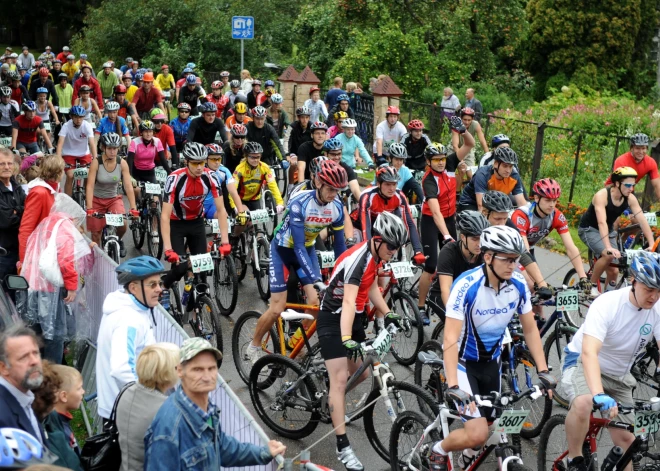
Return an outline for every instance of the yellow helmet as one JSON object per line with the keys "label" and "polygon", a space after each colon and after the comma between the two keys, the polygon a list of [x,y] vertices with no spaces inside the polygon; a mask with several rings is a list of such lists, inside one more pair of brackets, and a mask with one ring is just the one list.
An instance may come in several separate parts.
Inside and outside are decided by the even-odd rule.
{"label": "yellow helmet", "polygon": [[628,178],[637,178],[638,174],[636,170],[630,167],[624,167],[620,167],[615,170],[614,171],[611,176],[611,180],[613,183]]}
{"label": "yellow helmet", "polygon": [[348,118],[348,114],[344,111],[336,111],[333,116],[335,121],[343,120]]}
{"label": "yellow helmet", "polygon": [[235,106],[235,112],[238,113],[242,114],[247,113],[247,106],[243,103],[237,103]]}

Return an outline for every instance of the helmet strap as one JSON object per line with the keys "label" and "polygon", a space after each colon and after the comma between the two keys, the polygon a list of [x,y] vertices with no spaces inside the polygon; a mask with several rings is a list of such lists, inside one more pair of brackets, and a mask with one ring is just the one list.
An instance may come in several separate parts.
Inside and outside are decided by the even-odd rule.
{"label": "helmet strap", "polygon": [[379,253],[380,248],[384,242],[381,236],[376,236],[372,238],[373,247],[375,251],[374,257],[376,260],[377,264],[379,264],[381,260],[379,254]]}
{"label": "helmet strap", "polygon": [[[493,165],[493,170],[494,172],[497,176],[498,178],[503,180],[505,177],[502,176],[499,172],[499,164],[496,168],[494,164]],[[502,163],[500,161],[496,161],[498,162]]]}
{"label": "helmet strap", "polygon": [[[459,239],[459,245],[462,253],[463,249],[468,252],[469,256],[470,257],[465,257],[463,253],[464,259],[468,262],[470,262],[477,257],[477,254],[473,253],[470,251],[467,243],[463,243],[463,241]],[[466,238],[467,240],[467,236],[465,236]]]}
{"label": "helmet strap", "polygon": [[504,283],[502,282],[507,282],[507,280],[500,277],[498,273],[495,270],[493,266],[493,262],[495,255],[495,253],[493,253],[493,257],[488,265],[491,271],[499,281],[497,289],[496,290],[498,295],[500,291],[500,287],[499,284]]}
{"label": "helmet strap", "polygon": [[632,292],[634,298],[636,303],[638,306],[638,311],[641,311],[642,309],[643,308],[639,307],[640,304],[636,297],[635,285],[636,281],[636,280],[633,279],[631,292]]}
{"label": "helmet strap", "polygon": [[382,183],[384,182],[377,182],[377,184],[378,192],[379,196],[385,200],[385,202],[388,202],[390,198],[383,194],[382,190],[381,192]]}
{"label": "helmet strap", "polygon": [[534,203],[534,212],[535,212],[537,216],[543,219],[550,215],[548,214],[550,213],[546,213],[542,210],[541,209],[539,204],[535,202]]}

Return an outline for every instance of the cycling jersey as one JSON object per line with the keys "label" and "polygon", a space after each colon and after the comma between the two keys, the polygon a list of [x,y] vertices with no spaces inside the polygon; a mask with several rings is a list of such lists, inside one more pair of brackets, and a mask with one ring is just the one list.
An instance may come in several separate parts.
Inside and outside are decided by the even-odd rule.
{"label": "cycling jersey", "polygon": [[26,87],[22,85],[18,85],[17,87],[11,87],[12,89],[11,100],[15,101],[20,104],[29,99],[29,96]]}
{"label": "cycling jersey", "polygon": [[510,177],[505,178],[501,180],[496,177],[494,166],[490,166],[480,167],[466,186],[461,194],[459,205],[477,205],[476,196],[477,193],[482,194],[489,190],[494,190],[499,191],[507,195],[517,195],[523,193],[523,189],[522,182],[518,173],[514,170]]}
{"label": "cycling jersey", "polygon": [[511,219],[522,236],[527,238],[530,247],[532,247],[538,242],[544,238],[555,228],[560,235],[569,232],[567,221],[562,212],[556,209],[549,215],[544,218],[539,217],[535,212],[536,203],[530,203],[532,204],[519,207],[512,214]]}
{"label": "cycling jersey", "polygon": [[320,311],[331,312],[335,314],[341,314],[344,295],[344,284],[358,286],[358,293],[355,301],[356,313],[360,313],[365,310],[365,306],[369,298],[369,291],[376,277],[379,266],[371,253],[369,241],[363,241],[343,253],[336,261],[324,296],[320,306]]}
{"label": "cycling jersey", "polygon": [[223,114],[226,108],[229,103],[229,99],[223,95],[216,97],[212,94],[214,93],[210,93],[205,96],[207,101],[215,104],[217,108],[216,117],[222,119]]}
{"label": "cycling jersey", "polygon": [[172,129],[174,133],[175,142],[178,144],[183,143],[187,140],[187,136],[191,121],[191,118],[187,118],[186,120],[182,120],[177,117],[170,121],[169,125]]}
{"label": "cycling jersey", "polygon": [[436,199],[440,207],[440,211],[444,218],[454,215],[456,211],[456,193],[457,185],[455,173],[457,167],[460,161],[454,152],[447,156],[445,170],[441,172],[434,171],[430,166],[422,178],[422,187],[425,197],[422,206],[422,214],[429,216],[433,215],[428,204],[428,199]]}
{"label": "cycling jersey", "polygon": [[261,188],[264,183],[268,185],[277,205],[284,205],[283,201],[276,181],[271,169],[266,163],[260,162],[256,168],[252,169],[248,163],[244,160],[238,164],[234,172],[234,178],[237,183],[238,193],[242,201],[258,201],[261,197]]}
{"label": "cycling jersey", "polygon": [[161,90],[166,91],[170,90],[175,87],[174,79],[172,74],[168,74],[166,77],[164,74],[158,74],[155,80],[155,82]]}
{"label": "cycling jersey", "polygon": [[192,90],[187,86],[180,88],[179,95],[179,103],[186,103],[190,106],[192,110],[192,114],[197,114],[197,105],[199,99],[202,103],[206,101],[205,95],[201,87],[195,86]]}
{"label": "cycling jersey", "polygon": [[418,141],[413,140],[412,134],[406,134],[401,139],[401,143],[406,147],[408,155],[408,159],[406,159],[406,166],[413,170],[425,170],[427,162],[424,156],[424,151],[428,145],[433,144],[426,134],[422,134],[422,137]]}
{"label": "cycling jersey", "polygon": [[367,151],[361,138],[356,135],[358,134],[353,135],[350,139],[344,133],[340,133],[334,138],[339,140],[342,144],[342,161],[354,169],[356,165],[355,154],[355,150],[357,149],[361,158],[362,158],[367,165],[372,165],[373,162]]}
{"label": "cycling jersey", "polygon": [[40,129],[44,129],[42,119],[37,116],[33,116],[32,120],[28,120],[24,115],[20,115],[13,121],[13,128],[18,130],[17,142],[28,143],[33,143],[37,141],[37,131]]}
{"label": "cycling jersey", "polygon": [[120,103],[120,108],[117,115],[125,119],[126,119],[130,116],[134,116],[135,112],[132,107],[127,106],[130,104],[129,100],[125,99],[124,99],[123,103]]}
{"label": "cycling jersey", "polygon": [[18,103],[12,100],[11,100],[6,104],[0,103],[0,127],[8,127],[12,126],[13,122],[20,114],[20,108]]}
{"label": "cycling jersey", "polygon": [[[128,160],[133,163],[134,167],[139,170],[151,170],[155,168],[155,160],[158,153],[165,151],[160,140],[155,137],[146,145],[141,136],[132,140],[128,150],[129,156]],[[134,159],[130,159],[130,154],[134,154]]]}
{"label": "cycling jersey", "polygon": [[164,190],[165,194],[165,201],[173,205],[173,209],[170,220],[194,220],[202,217],[204,209],[204,201],[208,193],[211,193],[213,198],[221,197],[222,193],[219,182],[216,175],[208,169],[199,177],[194,177],[189,173],[187,168],[181,168],[171,173],[168,177],[166,181]]}
{"label": "cycling jersey", "polygon": [[[229,207],[227,184],[235,183],[233,176],[227,168],[222,165],[214,172],[219,183],[224,199],[226,209]],[[207,219],[213,219],[216,214],[216,209],[214,199],[210,191],[206,196],[204,203],[204,214]]]}
{"label": "cycling jersey", "polygon": [[316,190],[306,190],[292,195],[287,205],[287,209],[284,215],[282,223],[276,229],[274,237],[280,247],[294,248],[294,233],[298,227],[304,232],[304,245],[310,247],[314,245],[317,236],[324,228],[331,226],[335,233],[342,231],[344,224],[344,217],[343,204],[338,196],[328,204],[320,203],[316,195]]}
{"label": "cycling jersey", "polygon": [[263,149],[262,160],[267,164],[272,165],[277,161],[281,161],[285,154],[276,131],[272,126],[265,122],[262,128],[257,127],[255,123],[253,121],[247,125],[247,141],[260,143]]}
{"label": "cycling jersey", "polygon": [[377,187],[375,187],[364,191],[360,197],[359,206],[359,225],[362,232],[363,240],[370,240],[372,236],[372,225],[378,215],[382,212],[387,211],[402,217],[407,226],[411,242],[416,253],[422,252],[422,248],[417,229],[411,214],[407,199],[401,190],[397,189],[392,197],[387,199],[381,196]]}
{"label": "cycling jersey", "polygon": [[266,97],[263,91],[259,91],[256,95],[254,91],[250,91],[247,95],[248,105],[248,109],[252,109],[259,105],[261,105],[266,101]]}
{"label": "cycling jersey", "polygon": [[190,121],[192,121],[188,130],[187,140],[190,142],[197,142],[205,145],[214,143],[219,133],[219,139],[221,143],[225,140],[227,135],[225,126],[222,120],[215,118],[213,122],[209,123],[205,121],[204,117],[200,117]]}
{"label": "cycling jersey", "polygon": [[232,115],[228,117],[225,121],[225,126],[226,124],[227,129],[231,129],[233,125],[237,124],[242,124],[247,126],[248,123],[252,122],[252,118],[248,116],[244,116],[242,121],[239,123],[236,119],[235,115],[232,114]]}
{"label": "cycling jersey", "polygon": [[243,147],[237,149],[233,147],[231,140],[223,143],[223,150],[225,155],[223,161],[223,165],[227,167],[232,174],[238,165],[243,159],[245,157],[243,153]]}
{"label": "cycling jersey", "polygon": [[530,293],[523,275],[515,271],[511,279],[501,284],[499,292],[490,286],[485,264],[464,273],[453,282],[446,309],[446,316],[463,322],[459,345],[459,360],[486,362],[500,358],[502,342],[507,326],[516,313],[520,315],[533,315],[530,299]]}
{"label": "cycling jersey", "polygon": [[304,130],[299,121],[295,121],[291,127],[291,131],[289,136],[288,145],[288,149],[289,155],[293,154],[297,155],[298,147],[303,143],[312,140],[311,136],[311,132],[309,124]]}
{"label": "cycling jersey", "polygon": [[[117,133],[117,126],[116,122],[112,122],[108,117],[104,117],[97,126],[95,130],[95,134],[102,135],[109,133]],[[116,118],[119,120],[121,132],[121,135],[129,135],[129,131],[126,125],[125,119],[119,116]]]}
{"label": "cycling jersey", "polygon": [[[613,170],[615,170],[621,167],[631,167],[637,171],[636,183],[638,183],[648,174],[651,180],[654,180],[660,177],[656,161],[651,157],[646,154],[640,163],[636,162],[631,152],[629,151],[620,156],[615,160]],[[611,185],[611,174],[605,182],[605,185]]]}

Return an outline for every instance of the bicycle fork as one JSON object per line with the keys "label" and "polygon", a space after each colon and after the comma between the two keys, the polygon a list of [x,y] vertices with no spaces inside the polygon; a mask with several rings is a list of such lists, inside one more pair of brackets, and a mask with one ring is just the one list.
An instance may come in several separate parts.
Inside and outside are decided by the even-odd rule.
{"label": "bicycle fork", "polygon": [[[384,403],[389,417],[392,422],[396,421],[397,414],[389,395],[389,389],[388,382],[395,379],[394,375],[391,372],[388,367],[382,364],[378,364],[374,366],[373,374],[376,378],[380,393],[380,397],[384,397]],[[395,399],[397,403],[397,408],[399,412],[405,411],[405,406],[399,392],[395,390]],[[381,369],[385,372],[381,374]]]}

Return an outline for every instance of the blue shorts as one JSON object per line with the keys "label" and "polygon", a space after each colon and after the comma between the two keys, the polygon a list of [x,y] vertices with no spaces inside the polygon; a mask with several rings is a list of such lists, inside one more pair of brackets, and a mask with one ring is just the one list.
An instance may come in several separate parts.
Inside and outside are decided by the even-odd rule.
{"label": "blue shorts", "polygon": [[[316,280],[308,278],[301,267],[293,249],[282,247],[277,244],[275,238],[271,243],[271,257],[269,271],[270,288],[272,293],[287,292],[287,286],[284,268],[286,266],[289,271],[296,270],[299,280],[303,286],[311,284]],[[306,247],[308,256],[311,262],[314,273],[320,274],[317,256],[314,246]]]}

